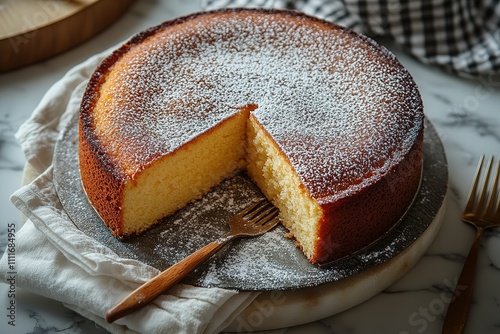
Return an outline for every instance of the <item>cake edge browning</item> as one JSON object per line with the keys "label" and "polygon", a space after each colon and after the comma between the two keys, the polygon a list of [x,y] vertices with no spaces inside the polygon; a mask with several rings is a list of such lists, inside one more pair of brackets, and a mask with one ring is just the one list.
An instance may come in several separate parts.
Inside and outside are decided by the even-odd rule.
{"label": "cake edge browning", "polygon": [[[82,140],[84,131],[80,120],[79,129],[79,159],[82,188],[95,211],[110,229],[113,235],[118,236],[123,233],[123,227],[121,224],[121,212],[122,200],[120,196],[124,187],[124,176],[119,173],[110,166],[112,165],[108,159],[99,158],[100,154],[90,142]],[[104,192],[108,195],[103,199],[99,200]],[[98,185],[96,188],[88,185]]]}
{"label": "cake edge browning", "polygon": [[[323,220],[319,225],[318,236],[316,240],[316,251],[310,262],[324,264],[360,251],[381,238],[398,223],[412,204],[418,192],[421,183],[423,163],[423,147],[424,129],[423,125],[417,139],[404,159],[390,169],[384,178],[362,189],[352,196],[346,197],[332,203],[320,205],[324,211]],[[341,224],[337,222],[347,222],[347,224]]]}

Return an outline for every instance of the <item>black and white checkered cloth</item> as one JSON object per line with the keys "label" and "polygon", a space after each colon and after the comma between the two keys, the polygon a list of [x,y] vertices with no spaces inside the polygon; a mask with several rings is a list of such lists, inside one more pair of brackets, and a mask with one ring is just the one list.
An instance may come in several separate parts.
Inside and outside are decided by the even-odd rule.
{"label": "black and white checkered cloth", "polygon": [[435,65],[459,74],[471,76],[500,74],[500,0],[332,0],[201,0],[204,10],[233,7],[247,7],[284,8],[296,10],[332,21],[370,36],[387,36],[402,46],[411,54],[422,62]]}

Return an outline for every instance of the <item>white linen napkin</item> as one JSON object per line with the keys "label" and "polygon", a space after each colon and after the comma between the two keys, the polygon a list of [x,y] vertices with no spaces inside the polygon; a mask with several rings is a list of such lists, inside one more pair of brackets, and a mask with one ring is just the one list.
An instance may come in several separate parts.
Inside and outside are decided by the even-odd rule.
{"label": "white linen napkin", "polygon": [[0,280],[6,282],[9,272],[15,272],[17,286],[59,301],[113,333],[218,333],[233,321],[241,311],[253,301],[258,294],[217,288],[204,288],[179,284],[141,310],[108,325],[103,318],[106,311],[138,286],[159,273],[157,269],[135,260],[122,258],[108,248],[98,243],[75,227],[64,210],[54,189],[52,160],[55,144],[61,131],[71,116],[78,111],[82,95],[89,77],[98,64],[111,51],[108,50],[89,59],[71,70],[47,92],[31,117],[20,128],[16,135],[26,156],[27,162],[40,174],[34,181],[15,192],[10,200],[29,219],[17,233],[15,241],[16,252],[15,268],[8,268],[8,252],[0,259]]}

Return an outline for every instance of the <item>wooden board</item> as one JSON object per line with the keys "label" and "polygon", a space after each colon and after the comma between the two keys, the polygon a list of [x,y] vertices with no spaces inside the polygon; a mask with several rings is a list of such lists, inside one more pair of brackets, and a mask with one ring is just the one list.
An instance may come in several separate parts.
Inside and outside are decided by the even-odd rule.
{"label": "wooden board", "polygon": [[62,52],[88,39],[105,28],[119,17],[127,10],[135,0],[3,0],[0,3],[0,73],[40,61]]}

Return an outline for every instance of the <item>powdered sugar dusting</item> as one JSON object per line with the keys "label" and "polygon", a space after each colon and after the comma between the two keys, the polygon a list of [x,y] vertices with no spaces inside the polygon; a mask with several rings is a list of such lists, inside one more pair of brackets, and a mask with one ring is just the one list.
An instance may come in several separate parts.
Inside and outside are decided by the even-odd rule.
{"label": "powdered sugar dusting", "polygon": [[109,128],[102,128],[103,133],[113,133],[112,146],[127,142],[127,148],[113,147],[128,172],[132,173],[151,161],[158,155],[171,152],[235,113],[242,107],[249,104],[258,104],[258,109],[253,113],[287,156],[313,197],[320,199],[342,196],[380,177],[410,149],[422,126],[422,107],[419,94],[410,76],[387,50],[378,47],[366,39],[332,26],[325,26],[317,22],[306,25],[302,16],[252,14],[235,12],[207,17],[199,16],[187,22],[168,27],[154,38],[150,38],[131,49],[123,58],[127,63],[126,71],[119,71],[108,107],[114,115]]}

